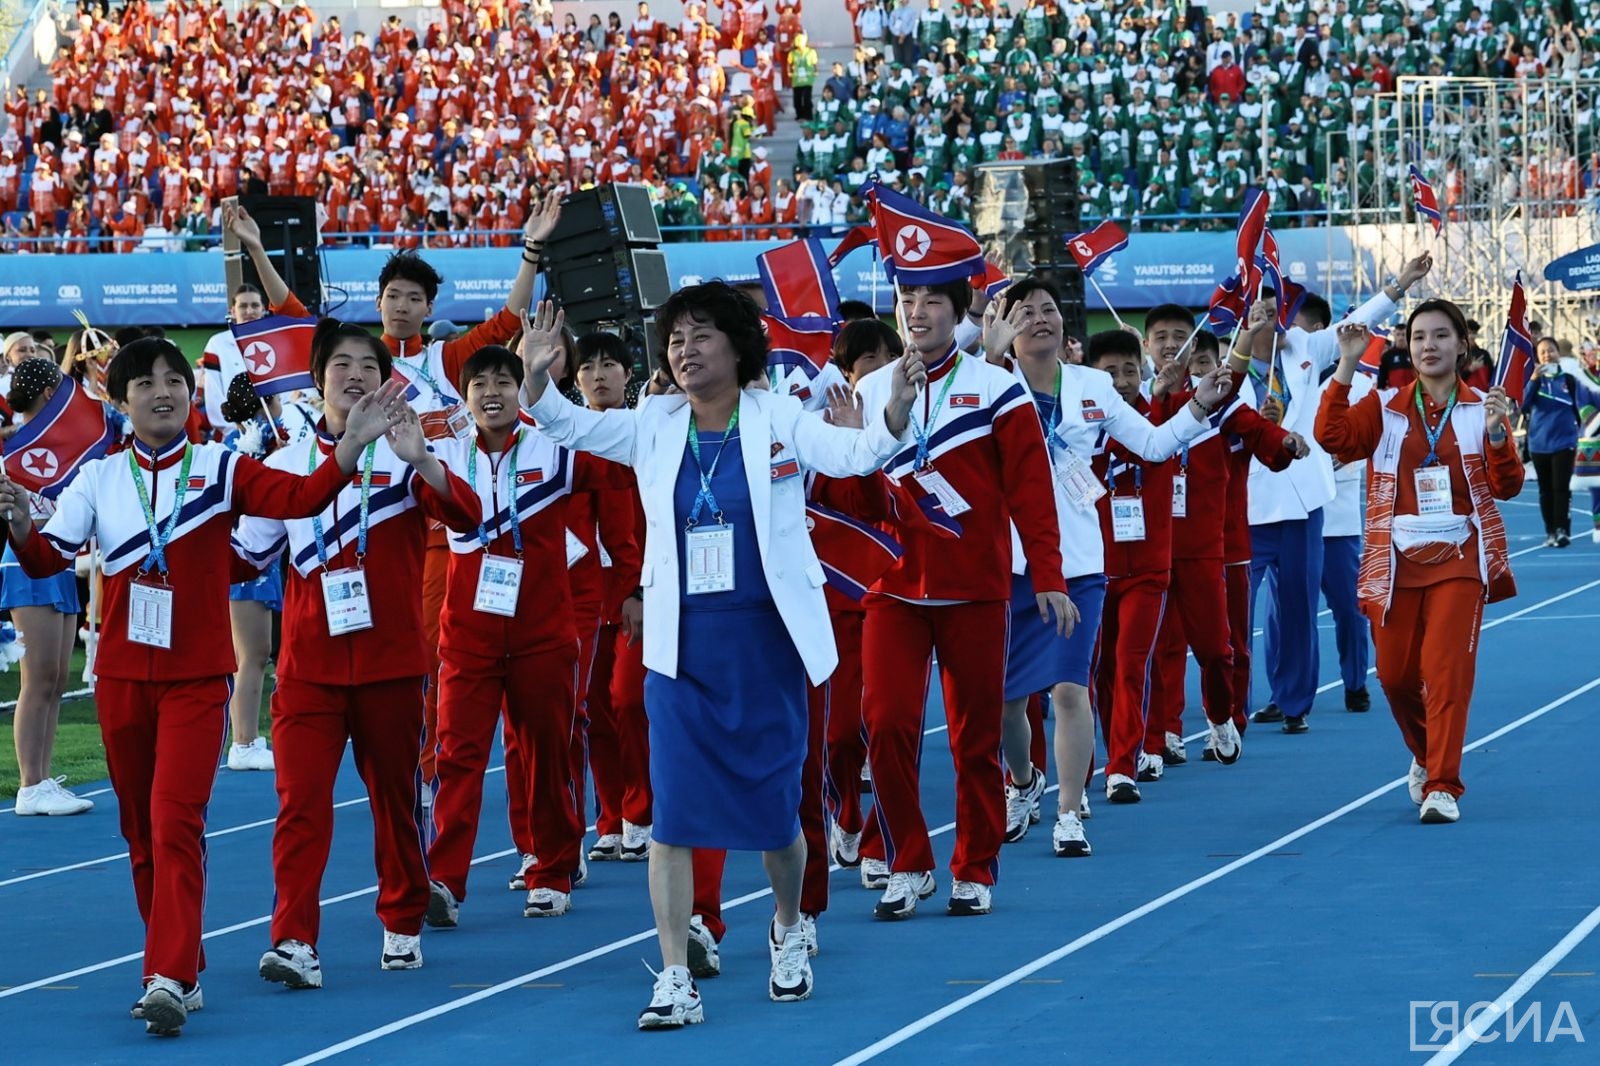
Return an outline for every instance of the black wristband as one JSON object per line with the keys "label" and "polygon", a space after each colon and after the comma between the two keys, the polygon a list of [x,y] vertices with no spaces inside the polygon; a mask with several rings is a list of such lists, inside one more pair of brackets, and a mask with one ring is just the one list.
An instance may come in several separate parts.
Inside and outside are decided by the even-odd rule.
{"label": "black wristband", "polygon": [[540,257],[536,254],[531,255],[525,250],[522,256],[522,261],[528,264],[537,266],[540,262]]}

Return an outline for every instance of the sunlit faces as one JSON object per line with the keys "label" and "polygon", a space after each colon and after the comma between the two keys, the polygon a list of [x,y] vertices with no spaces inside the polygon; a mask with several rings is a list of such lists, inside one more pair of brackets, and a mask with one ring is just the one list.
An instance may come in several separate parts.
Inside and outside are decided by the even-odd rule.
{"label": "sunlit faces", "polygon": [[1450,317],[1441,311],[1428,311],[1415,315],[1411,322],[1408,338],[1413,367],[1420,376],[1437,379],[1457,376],[1458,362],[1466,350],[1466,340],[1458,332]]}
{"label": "sunlit faces", "polygon": [[1014,348],[1018,357],[1058,358],[1061,351],[1064,324],[1057,304],[1044,289],[1034,289],[1010,308],[1022,307],[1022,315]]}
{"label": "sunlit faces", "polygon": [[253,291],[241,291],[233,297],[231,315],[233,322],[241,324],[256,321],[264,317],[266,313],[266,308],[262,295]]}
{"label": "sunlit faces", "polygon": [[520,384],[510,370],[503,367],[494,367],[474,376],[467,381],[465,401],[479,429],[489,433],[505,433],[515,426],[519,416],[518,395]]}
{"label": "sunlit faces", "polygon": [[361,397],[377,390],[382,382],[382,367],[370,344],[358,338],[347,338],[340,341],[324,366],[322,381],[318,383],[323,393],[326,408],[342,416],[348,414]]}
{"label": "sunlit faces", "polygon": [[925,287],[914,286],[901,288],[898,308],[909,346],[929,359],[942,357],[953,341],[957,315],[955,304],[948,295]]}
{"label": "sunlit faces", "polygon": [[1536,356],[1538,364],[1555,364],[1560,362],[1560,349],[1558,344],[1552,337],[1543,337],[1536,344]]}
{"label": "sunlit faces", "polygon": [[164,354],[155,360],[148,375],[128,380],[125,400],[117,404],[118,409],[130,419],[134,432],[140,440],[154,446],[163,445],[184,430],[191,405],[189,383],[179,367],[174,366]]}
{"label": "sunlit faces", "polygon": [[1180,319],[1162,319],[1148,325],[1144,340],[1144,347],[1158,371],[1164,368],[1186,344],[1195,330],[1191,321]]}
{"label": "sunlit faces", "polygon": [[433,303],[427,297],[423,286],[418,282],[395,278],[386,285],[378,297],[377,305],[384,330],[388,335],[404,340],[417,335],[432,312]]}
{"label": "sunlit faces", "polygon": [[25,359],[35,357],[40,354],[37,344],[30,335],[23,334],[7,347],[5,354],[9,364],[13,367],[20,365]]}
{"label": "sunlit faces", "polygon": [[686,393],[709,394],[737,384],[737,356],[730,338],[715,326],[709,317],[690,311],[682,316],[673,324],[668,340],[667,355],[675,384]]}
{"label": "sunlit faces", "polygon": [[590,360],[579,367],[576,377],[578,386],[589,407],[598,410],[606,410],[623,406],[629,371],[625,365],[613,358],[602,356]]}
{"label": "sunlit faces", "polygon": [[848,374],[849,383],[853,389],[867,375],[894,361],[897,357],[884,345],[880,345],[875,349],[859,356]]}
{"label": "sunlit faces", "polygon": [[1109,374],[1112,378],[1115,389],[1124,401],[1134,404],[1140,395],[1141,375],[1141,357],[1136,354],[1107,354],[1098,359],[1093,365]]}

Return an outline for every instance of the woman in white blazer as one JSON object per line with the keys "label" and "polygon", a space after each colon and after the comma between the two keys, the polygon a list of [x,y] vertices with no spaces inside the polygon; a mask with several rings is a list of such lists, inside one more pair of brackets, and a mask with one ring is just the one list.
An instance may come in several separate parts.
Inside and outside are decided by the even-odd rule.
{"label": "woman in white blazer", "polygon": [[803,411],[799,400],[750,387],[764,375],[769,348],[758,308],[748,296],[719,281],[680,290],[657,312],[657,331],[676,393],[644,398],[636,410],[591,411],[569,404],[549,383],[548,369],[558,357],[562,315],[545,304],[525,330],[525,394],[541,432],[563,445],[634,467],[647,523],[643,565],[645,697],[650,726],[650,768],[655,800],[650,886],[663,962],[650,1005],[640,1014],[639,1028],[670,1028],[703,1021],[703,1009],[688,967],[693,847],[761,850],[777,902],[768,941],[773,964],[769,996],[778,1001],[806,999],[812,990],[808,956],[816,939],[798,909],[806,851],[798,820],[801,774],[807,743],[806,679],[820,685],[835,668],[837,656],[823,590],[825,577],[806,530],[804,471],[842,478],[872,473],[901,448],[911,402],[926,379],[920,359],[910,353],[896,365],[890,400],[863,430],[839,428]]}

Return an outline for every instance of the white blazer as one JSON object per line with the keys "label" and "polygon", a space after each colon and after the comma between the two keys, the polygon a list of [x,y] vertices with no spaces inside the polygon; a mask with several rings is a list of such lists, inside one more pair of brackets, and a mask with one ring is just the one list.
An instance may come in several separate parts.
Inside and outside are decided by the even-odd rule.
{"label": "white blazer", "polygon": [[[885,426],[882,410],[871,412],[865,431],[838,428],[804,411],[798,398],[746,388],[739,409],[739,435],[763,569],[775,605],[814,685],[824,682],[838,663],[824,592],[825,573],[812,546],[806,522],[805,478],[796,476],[773,482],[769,474],[774,464],[796,459],[802,468],[836,478],[873,474],[903,446]],[[680,588],[675,488],[688,437],[690,410],[687,398],[678,394],[643,397],[637,409],[596,412],[573,405],[551,386],[529,410],[540,431],[556,443],[627,465],[635,469],[646,522],[642,572],[645,625],[643,660],[646,667],[668,677],[677,677]]]}

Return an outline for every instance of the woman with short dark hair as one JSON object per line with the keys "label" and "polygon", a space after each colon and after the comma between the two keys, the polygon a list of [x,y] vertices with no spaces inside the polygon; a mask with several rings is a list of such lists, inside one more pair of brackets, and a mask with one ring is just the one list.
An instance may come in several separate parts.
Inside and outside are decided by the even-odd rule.
{"label": "woman with short dark hair", "polygon": [[798,817],[807,726],[806,679],[819,684],[834,671],[837,656],[822,588],[826,578],[806,532],[804,471],[843,477],[872,473],[897,451],[924,368],[914,354],[897,363],[889,400],[862,431],[832,426],[803,412],[798,400],[750,387],[764,375],[768,346],[758,307],[748,296],[720,281],[677,291],[656,313],[667,373],[677,392],[643,399],[636,410],[589,411],[574,407],[550,387],[549,369],[560,356],[562,315],[546,303],[526,327],[524,392],[540,430],[558,443],[630,465],[638,475],[647,528],[643,566],[645,691],[655,803],[649,881],[664,965],[638,1027],[665,1028],[703,1022],[703,1008],[687,966],[694,847],[761,850],[778,908],[768,938],[772,964],[769,997],[782,1002],[810,997],[811,976],[799,905],[806,850]]}

